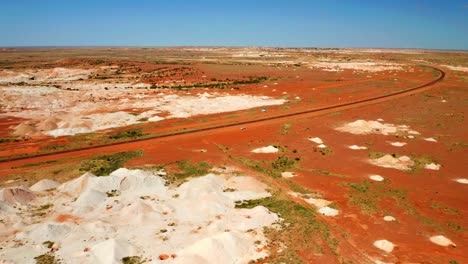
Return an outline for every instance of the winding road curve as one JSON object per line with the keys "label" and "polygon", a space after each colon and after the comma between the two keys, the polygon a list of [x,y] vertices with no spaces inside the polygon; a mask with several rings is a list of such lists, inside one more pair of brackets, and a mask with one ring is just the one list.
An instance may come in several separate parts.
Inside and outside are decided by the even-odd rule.
{"label": "winding road curve", "polygon": [[215,125],[214,126],[183,131],[175,131],[171,133],[162,135],[157,135],[153,137],[132,140],[123,142],[119,142],[103,145],[60,151],[49,153],[36,154],[25,156],[8,158],[0,160],[0,164],[15,161],[24,161],[35,158],[44,157],[50,157],[50,161],[62,154],[76,152],[84,152],[88,150],[103,152],[113,146],[119,146],[131,144],[137,142],[156,140],[158,139],[205,132],[210,131],[241,126],[251,124],[256,124],[269,121],[276,120],[317,116],[330,113],[364,106],[383,102],[423,92],[431,89],[433,85],[439,82],[445,78],[445,72],[440,69],[430,66],[426,66],[434,70],[439,73],[438,77],[427,83],[415,87],[385,95],[339,104],[335,104],[323,107],[311,109],[285,114],[241,122],[236,123]]}

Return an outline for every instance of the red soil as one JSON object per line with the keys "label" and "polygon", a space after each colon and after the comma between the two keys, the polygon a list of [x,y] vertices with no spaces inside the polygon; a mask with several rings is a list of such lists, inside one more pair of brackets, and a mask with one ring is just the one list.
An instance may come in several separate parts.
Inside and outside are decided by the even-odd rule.
{"label": "red soil", "polygon": [[[339,241],[338,253],[344,258],[359,263],[373,263],[370,258],[388,262],[447,263],[452,260],[468,264],[466,227],[468,222],[465,216],[467,212],[466,185],[457,183],[452,179],[466,176],[467,157],[459,143],[467,141],[466,130],[467,122],[463,115],[466,110],[466,84],[457,80],[450,73],[443,82],[421,93],[398,97],[394,100],[353,108],[330,111],[330,115],[306,114],[291,118],[278,119],[245,125],[245,130],[232,127],[111,146],[16,161],[0,164],[0,173],[7,174],[15,171],[12,167],[49,160],[123,151],[144,149],[144,157],[132,159],[126,166],[138,166],[162,164],[184,159],[207,162],[217,165],[234,165],[259,177],[268,177],[250,170],[232,159],[228,155],[260,160],[275,160],[278,154],[256,154],[249,152],[254,148],[274,144],[287,147],[287,155],[300,158],[302,168],[333,172],[348,177],[336,177],[313,172],[309,170],[297,170],[298,177],[291,180],[306,188],[322,193],[325,199],[332,201],[339,207],[340,215],[336,217],[321,217],[331,228],[332,233]],[[292,97],[299,96],[303,99],[296,105],[290,105],[292,112],[311,107],[307,100],[317,100],[317,107],[360,98],[365,98],[417,84],[425,83],[432,78],[429,73],[418,71],[414,73],[399,73],[399,82],[377,90],[375,86],[391,77],[387,75],[369,81],[360,79],[343,82],[343,86],[314,81],[315,92],[303,83],[313,82],[314,76],[306,76],[299,80],[289,79],[278,85],[277,92],[272,92],[273,86],[263,89],[253,85],[243,90],[254,93],[278,96],[284,90]],[[428,155],[443,166],[440,171],[421,170],[411,173],[375,166],[368,163],[369,150],[351,150],[346,147],[353,144],[369,146],[370,151],[374,151],[412,156]],[[359,119],[374,120],[381,117],[387,122],[399,125],[406,124],[422,134],[421,138],[409,139],[374,134],[366,135],[355,135],[334,130],[339,125]],[[364,212],[361,207],[350,203],[350,194],[356,191],[349,189],[346,184],[368,182],[370,186],[381,186],[385,190],[392,190],[408,194],[404,197],[391,198],[380,193],[375,202],[380,209],[375,213]],[[309,263],[339,263],[337,257],[328,253],[318,256],[306,251],[298,253]],[[176,124],[181,120],[170,120],[160,123],[167,128],[147,129],[156,132],[201,126],[191,119],[182,124]],[[333,149],[333,154],[323,155],[314,151],[314,144],[306,139],[315,136],[322,138],[327,146]],[[457,248],[437,246],[429,241],[429,236],[443,234],[457,244]],[[374,240],[387,239],[398,246],[392,253],[387,254],[372,245]],[[383,183],[370,182],[368,178],[369,174],[379,174],[389,180]],[[225,121],[225,115],[212,115],[207,117],[209,124]],[[269,107],[266,115],[273,115],[284,112],[281,107]],[[409,142],[406,146],[399,148],[389,145],[386,141],[400,141]],[[324,89],[340,87],[339,95],[323,93]],[[247,111],[243,111],[230,121],[245,120]],[[281,134],[282,126],[286,123],[293,125],[287,134]],[[397,222],[384,222],[383,215],[393,215]],[[423,141],[422,137],[437,137],[438,143]],[[339,78],[356,78],[345,71]],[[204,149],[208,152],[193,154],[200,149]],[[223,146],[228,148],[226,153],[218,147]],[[161,255],[160,259],[168,259],[169,255]],[[440,102],[442,96],[448,103]]]}

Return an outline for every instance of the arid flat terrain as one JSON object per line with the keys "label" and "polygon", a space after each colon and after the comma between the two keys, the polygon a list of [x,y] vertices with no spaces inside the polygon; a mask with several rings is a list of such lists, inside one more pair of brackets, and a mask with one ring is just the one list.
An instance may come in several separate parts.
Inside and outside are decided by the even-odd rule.
{"label": "arid flat terrain", "polygon": [[183,47],[174,48],[4,48],[0,52],[0,263],[198,263],[467,263],[468,161],[468,123],[464,117],[468,104],[468,53],[453,51],[370,49]]}

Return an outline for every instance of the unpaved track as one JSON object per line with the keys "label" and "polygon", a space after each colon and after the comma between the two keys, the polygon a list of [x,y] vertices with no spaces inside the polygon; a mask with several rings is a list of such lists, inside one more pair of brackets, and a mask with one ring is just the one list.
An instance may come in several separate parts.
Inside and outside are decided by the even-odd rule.
{"label": "unpaved track", "polygon": [[430,66],[426,66],[433,69],[439,73],[439,77],[427,83],[408,89],[389,94],[340,104],[333,104],[328,106],[306,110],[270,117],[268,117],[231,124],[222,124],[209,127],[184,131],[178,131],[168,134],[155,136],[150,138],[140,139],[129,141],[121,142],[105,145],[82,148],[49,153],[38,154],[21,157],[15,157],[4,159],[0,161],[0,169],[4,169],[27,164],[70,157],[75,157],[100,153],[116,151],[121,151],[125,149],[131,150],[141,148],[149,144],[155,143],[162,140],[189,134],[196,135],[209,131],[216,132],[220,132],[231,129],[239,129],[239,126],[251,125],[256,126],[264,125],[269,123],[284,122],[291,119],[305,118],[318,116],[326,114],[383,102],[423,92],[431,89],[433,85],[439,82],[445,78],[445,72],[440,69]]}

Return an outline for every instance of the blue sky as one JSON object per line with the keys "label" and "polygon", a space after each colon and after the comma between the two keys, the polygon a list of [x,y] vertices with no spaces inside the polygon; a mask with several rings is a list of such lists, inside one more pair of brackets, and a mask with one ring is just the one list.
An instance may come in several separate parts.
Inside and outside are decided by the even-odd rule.
{"label": "blue sky", "polygon": [[376,47],[399,48],[468,49],[468,0],[423,1],[399,0],[268,0],[198,0],[69,0],[2,0],[0,7],[0,46],[282,46],[305,47]]}

